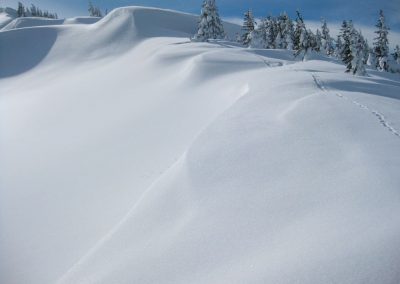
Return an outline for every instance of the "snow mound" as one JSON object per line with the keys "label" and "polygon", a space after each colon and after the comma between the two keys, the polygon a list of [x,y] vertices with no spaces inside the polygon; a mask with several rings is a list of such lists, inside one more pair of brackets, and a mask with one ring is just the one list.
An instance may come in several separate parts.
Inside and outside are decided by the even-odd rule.
{"label": "snow mound", "polygon": [[0,8],[0,30],[14,20],[17,16],[17,11],[11,8]]}
{"label": "snow mound", "polygon": [[62,19],[52,19],[36,17],[20,17],[22,18],[17,18],[4,27],[1,31],[6,31],[19,28],[33,27],[38,26],[44,26],[59,25],[63,24],[64,20]]}
{"label": "snow mound", "polygon": [[86,16],[88,17],[80,17],[68,18],[64,20],[63,24],[67,25],[72,24],[93,24],[99,21],[101,19],[97,17],[92,17]]}
{"label": "snow mound", "polygon": [[[151,37],[183,37],[188,39],[193,36],[197,28],[198,16],[168,10],[140,7],[126,7],[116,9],[96,23],[89,25],[60,25],[61,20],[51,20],[32,18],[20,18],[9,24],[10,28],[16,23],[33,25],[36,20],[38,25],[55,23],[54,27],[48,25],[23,29],[9,29],[5,27],[4,32],[0,32],[0,43],[2,47],[2,53],[0,53],[0,64],[5,67],[0,70],[0,78],[13,76],[27,71],[47,61],[52,63],[62,61],[66,64],[76,63],[93,59],[105,58],[109,56],[115,56],[128,51],[145,39]],[[233,35],[241,28],[233,24],[226,24],[227,35]],[[76,18],[68,23],[89,21],[93,19]],[[72,48],[75,52],[68,52]]]}
{"label": "snow mound", "polygon": [[[165,9],[142,7],[126,7],[124,8],[119,8],[114,10],[97,23],[97,27],[103,27],[109,25],[114,26],[119,26],[123,30],[128,28],[134,31],[135,35],[141,38],[152,37],[159,37],[163,36],[172,37],[192,37],[197,31],[199,17],[197,15],[189,14]],[[229,23],[224,23],[227,35],[233,38],[236,32],[240,30],[240,26]]]}
{"label": "snow mound", "polygon": [[37,17],[24,17],[20,18],[17,18],[13,20],[8,24],[1,29],[1,31],[6,31],[14,29],[34,27],[43,26],[64,25],[77,24],[92,24],[97,22],[101,18],[93,17],[78,17],[67,19],[53,19]]}

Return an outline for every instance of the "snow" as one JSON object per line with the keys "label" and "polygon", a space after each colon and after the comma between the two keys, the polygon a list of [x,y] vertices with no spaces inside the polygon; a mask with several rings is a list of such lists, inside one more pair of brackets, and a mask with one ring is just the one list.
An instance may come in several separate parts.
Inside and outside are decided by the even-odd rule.
{"label": "snow", "polygon": [[7,31],[12,29],[32,27],[41,26],[62,25],[69,24],[92,24],[98,21],[100,18],[92,17],[78,17],[66,19],[54,19],[35,17],[24,17],[20,18],[17,18],[10,22],[10,23],[3,27],[2,31]]}
{"label": "snow", "polygon": [[[87,25],[62,25],[25,28],[0,32],[0,157],[0,283],[342,283],[396,283],[400,281],[400,175],[400,82],[398,74],[388,74],[367,70],[369,76],[361,77],[345,74],[343,65],[331,59],[316,55],[308,62],[296,62],[289,51],[245,49],[226,41],[203,43],[190,42],[189,38],[196,32],[197,18],[193,15],[151,8],[130,7],[118,9],[96,23]],[[224,28],[232,36],[239,27],[231,25]]]}
{"label": "snow", "polygon": [[8,8],[1,8],[0,6],[0,30],[5,26],[11,22],[12,20],[16,18],[17,14],[17,13],[14,9]]}

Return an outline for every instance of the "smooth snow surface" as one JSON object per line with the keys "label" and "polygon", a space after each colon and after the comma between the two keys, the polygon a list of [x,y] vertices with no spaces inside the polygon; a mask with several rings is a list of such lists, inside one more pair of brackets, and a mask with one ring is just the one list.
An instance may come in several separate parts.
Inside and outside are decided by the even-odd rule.
{"label": "smooth snow surface", "polygon": [[6,31],[19,28],[23,28],[41,26],[63,25],[70,24],[92,24],[97,22],[101,18],[91,17],[79,17],[67,19],[52,19],[36,17],[25,17],[21,18],[17,18],[10,22],[10,23],[3,27],[2,31]]}
{"label": "smooth snow surface", "polygon": [[[192,43],[189,39],[196,31],[197,17],[166,10],[132,7],[117,9],[93,25],[67,25],[25,28],[0,32],[0,279],[0,283],[20,284],[75,283],[400,283],[400,76],[369,71],[369,77],[358,77],[345,74],[343,65],[333,60],[319,56],[307,62],[296,62],[288,51],[243,49],[227,41],[208,43]],[[237,27],[232,25],[227,28],[233,36]]]}
{"label": "smooth snow surface", "polygon": [[79,17],[64,19],[52,19],[40,17],[25,17],[17,18],[17,13],[14,9],[8,8],[0,8],[0,31],[6,31],[14,29],[23,28],[42,26],[64,25],[79,24],[91,24],[95,23],[101,19],[97,17]]}

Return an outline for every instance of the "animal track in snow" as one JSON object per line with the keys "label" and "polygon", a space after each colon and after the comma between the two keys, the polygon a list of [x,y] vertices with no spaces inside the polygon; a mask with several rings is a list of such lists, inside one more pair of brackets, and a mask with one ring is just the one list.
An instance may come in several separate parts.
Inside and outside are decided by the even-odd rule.
{"label": "animal track in snow", "polygon": [[[382,125],[386,128],[393,134],[400,138],[400,132],[392,126],[390,124],[387,120],[384,115],[379,112],[375,110],[370,109],[369,107],[354,100],[349,99],[348,97],[344,95],[339,93],[335,93],[336,96],[346,100],[350,101],[361,109],[369,111],[372,114],[377,117],[381,125]],[[311,74],[316,85],[319,89],[325,92],[328,92],[327,88],[325,87],[323,83],[315,74]]]}

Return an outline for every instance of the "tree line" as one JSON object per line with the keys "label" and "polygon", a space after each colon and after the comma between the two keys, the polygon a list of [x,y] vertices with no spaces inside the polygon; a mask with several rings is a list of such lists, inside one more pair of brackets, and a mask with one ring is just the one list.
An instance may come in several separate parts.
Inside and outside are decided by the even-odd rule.
{"label": "tree line", "polygon": [[[26,7],[23,3],[19,2],[18,1],[17,13],[17,17],[38,17],[54,19],[58,19],[58,17],[57,13],[51,13],[47,10],[43,10],[33,4],[32,3],[30,7]],[[100,8],[94,5],[93,5],[92,1],[88,1],[88,8],[89,16],[96,17],[103,17],[103,14]],[[106,10],[105,12],[106,16],[108,14],[108,10]]]}
{"label": "tree line", "polygon": [[[393,53],[389,54],[388,40],[389,28],[386,24],[384,13],[380,9],[375,32],[377,35],[371,48],[360,30],[355,29],[352,20],[346,20],[342,23],[339,35],[335,39],[331,37],[326,20],[322,20],[321,27],[314,32],[307,28],[302,15],[300,11],[296,11],[296,17],[293,21],[286,13],[282,13],[278,16],[269,16],[262,19],[257,24],[251,10],[248,10],[244,15],[242,28],[242,32],[238,34],[236,40],[245,47],[254,48],[277,49],[284,49],[293,51],[294,57],[306,60],[308,55],[312,52],[322,53],[328,56],[340,59],[346,65],[346,72],[361,75],[366,74],[365,67],[367,65],[380,71],[400,72],[400,70],[390,66],[391,64],[395,65],[400,64],[400,47],[397,45]],[[207,41],[211,39],[222,39],[226,38],[223,26],[215,0],[204,0],[201,11],[198,27],[198,31],[194,37],[194,40],[201,41]]]}
{"label": "tree line", "polygon": [[[88,4],[88,8],[89,16],[94,17],[103,17],[103,13],[102,13],[100,8],[98,6],[94,6],[91,0],[90,2],[89,0]],[[107,16],[108,11],[106,9],[105,13]]]}
{"label": "tree line", "polygon": [[33,4],[32,3],[30,7],[26,7],[20,2],[18,2],[17,13],[17,17],[40,17],[54,19],[58,19],[58,17],[57,13],[51,13],[47,10],[43,10]]}

